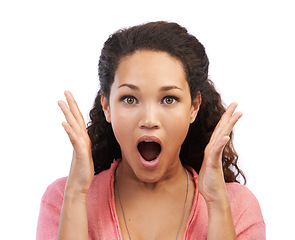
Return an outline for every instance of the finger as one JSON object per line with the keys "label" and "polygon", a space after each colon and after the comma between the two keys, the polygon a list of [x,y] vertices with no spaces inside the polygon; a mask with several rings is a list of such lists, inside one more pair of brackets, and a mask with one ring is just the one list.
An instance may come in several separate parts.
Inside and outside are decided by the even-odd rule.
{"label": "finger", "polygon": [[84,151],[85,149],[85,143],[82,139],[82,142],[80,137],[79,139],[79,137],[72,128],[67,122],[63,122],[62,125],[67,134],[74,149],[76,153],[80,153]]}
{"label": "finger", "polygon": [[229,137],[229,136],[232,131],[234,126],[237,122],[242,116],[242,113],[240,112],[236,112],[229,120],[226,125],[222,128],[218,135],[215,136],[216,140],[214,141],[219,142],[223,137],[227,136]]}
{"label": "finger", "polygon": [[222,116],[215,128],[215,129],[212,134],[210,141],[212,141],[214,142],[216,138],[216,136],[218,136],[224,127],[228,122],[229,120],[232,116],[237,106],[237,103],[231,103],[224,114]]}
{"label": "finger", "polygon": [[242,116],[243,115],[242,112],[236,112],[229,120],[227,124],[226,124],[222,130],[221,135],[225,136],[229,136],[230,132],[234,129],[233,128],[238,121]]}
{"label": "finger", "polygon": [[230,140],[230,137],[228,136],[223,136],[218,143],[218,144],[215,145],[212,151],[211,156],[209,160],[210,161],[210,165],[216,168],[218,168],[222,167],[222,163],[221,158],[222,160],[222,155],[224,148],[229,140]]}
{"label": "finger", "polygon": [[75,133],[71,127],[67,122],[63,122],[62,125],[68,136],[74,148],[75,148],[76,143],[77,139],[77,137]]}
{"label": "finger", "polygon": [[233,102],[235,103],[231,103],[226,110],[226,111],[222,116],[216,127],[217,130],[219,130],[223,128],[227,123],[233,114],[235,110],[237,107],[237,103]]}
{"label": "finger", "polygon": [[66,100],[67,100],[69,107],[73,115],[77,121],[81,128],[81,129],[86,130],[85,123],[83,116],[79,108],[77,103],[74,98],[71,92],[69,91],[65,91]]}
{"label": "finger", "polygon": [[58,100],[58,104],[62,111],[66,119],[66,120],[71,127],[73,131],[75,131],[77,134],[80,130],[81,131],[80,127],[73,115],[66,103],[64,101],[60,100],[59,102]]}

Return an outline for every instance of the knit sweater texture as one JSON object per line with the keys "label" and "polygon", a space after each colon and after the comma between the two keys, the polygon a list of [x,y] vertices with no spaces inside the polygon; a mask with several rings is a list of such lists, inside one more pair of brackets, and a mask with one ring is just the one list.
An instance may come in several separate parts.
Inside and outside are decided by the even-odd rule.
{"label": "knit sweater texture", "polygon": [[[89,240],[123,240],[121,233],[115,206],[114,189],[114,174],[119,161],[114,161],[109,169],[95,175],[87,196],[87,208]],[[256,198],[250,190],[245,186],[238,183],[226,183],[226,187],[230,202],[234,224],[238,240],[265,240],[265,225],[259,204]],[[56,240],[60,215],[67,177],[54,181],[46,190],[42,198],[37,229],[37,240]],[[189,240],[196,239],[205,240],[207,236],[208,220],[208,216],[206,202],[198,190],[198,175],[191,167],[186,167],[193,175],[196,187],[194,199],[189,220],[187,224],[183,240]]]}

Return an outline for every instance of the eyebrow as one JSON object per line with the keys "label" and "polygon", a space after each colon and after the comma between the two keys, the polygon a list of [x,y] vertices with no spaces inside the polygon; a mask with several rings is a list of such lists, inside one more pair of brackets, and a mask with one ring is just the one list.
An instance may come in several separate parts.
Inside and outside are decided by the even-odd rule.
{"label": "eyebrow", "polygon": [[139,87],[131,84],[121,84],[118,88],[124,87],[128,87],[133,90],[140,90]]}
{"label": "eyebrow", "polygon": [[[175,89],[182,90],[180,91],[184,90],[174,85],[169,86],[171,85],[168,86],[164,86],[160,88],[160,91],[167,91]],[[132,84],[122,84],[117,88],[126,87],[127,87],[133,90],[135,90],[139,91],[141,89],[137,86]]]}
{"label": "eyebrow", "polygon": [[160,91],[167,91],[175,89],[183,91],[181,90],[184,90],[174,85],[170,85],[172,86],[164,86],[160,88]]}

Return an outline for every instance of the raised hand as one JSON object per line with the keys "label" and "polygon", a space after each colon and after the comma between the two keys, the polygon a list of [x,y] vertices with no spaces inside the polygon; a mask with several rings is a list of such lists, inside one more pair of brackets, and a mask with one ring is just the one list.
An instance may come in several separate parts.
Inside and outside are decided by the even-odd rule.
{"label": "raised hand", "polygon": [[200,172],[199,171],[198,186],[199,191],[205,199],[207,206],[213,205],[217,206],[222,204],[228,200],[225,185],[222,166],[222,153],[226,143],[230,140],[229,136],[233,128],[236,123],[240,118],[243,114],[240,112],[235,112],[237,105],[236,103],[232,103],[222,117],[216,127],[205,150],[204,158]]}
{"label": "raised hand", "polygon": [[62,100],[58,101],[58,104],[62,111],[65,117],[67,122],[63,122],[62,124],[74,148],[72,161],[69,175],[66,188],[67,191],[71,191],[73,193],[81,193],[87,195],[89,189],[94,175],[94,168],[92,156],[91,151],[91,143],[90,139],[86,130],[85,122],[76,102],[71,93],[72,92],[66,91],[65,95],[68,105]]}

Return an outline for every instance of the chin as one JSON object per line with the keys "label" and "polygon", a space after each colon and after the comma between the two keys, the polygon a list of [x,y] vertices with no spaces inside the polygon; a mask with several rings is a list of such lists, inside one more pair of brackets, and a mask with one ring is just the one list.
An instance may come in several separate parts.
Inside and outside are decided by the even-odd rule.
{"label": "chin", "polygon": [[142,182],[151,184],[156,183],[162,180],[165,174],[165,168],[161,163],[156,169],[152,169],[142,168],[135,170],[134,172],[137,178]]}
{"label": "chin", "polygon": [[154,183],[158,183],[156,182],[160,181],[161,177],[159,176],[137,176],[139,180],[143,182],[144,183],[152,184]]}

